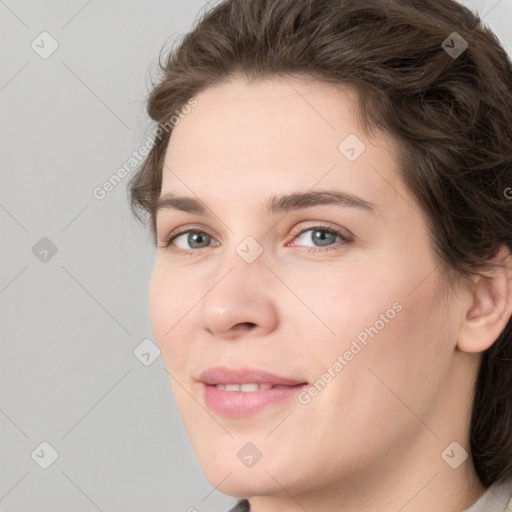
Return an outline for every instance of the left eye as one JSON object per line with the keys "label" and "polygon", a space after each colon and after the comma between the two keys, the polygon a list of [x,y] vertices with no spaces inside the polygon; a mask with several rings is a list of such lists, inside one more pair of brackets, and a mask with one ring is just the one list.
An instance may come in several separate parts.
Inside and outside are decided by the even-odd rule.
{"label": "left eye", "polygon": [[[165,247],[167,247],[171,245],[173,241],[177,239],[182,236],[187,235],[186,242],[191,244],[192,248],[200,249],[204,247],[198,247],[193,245],[204,243],[204,241],[211,241],[212,237],[206,233],[201,231],[193,230],[188,230],[190,231],[185,231],[172,236],[167,239]],[[188,248],[180,248],[185,250]]]}
{"label": "left eye", "polygon": [[[338,238],[342,240],[341,245],[351,242],[351,238],[340,231],[330,227],[314,226],[313,227],[301,230],[294,236],[294,240],[299,239],[303,243],[307,240],[320,244],[307,247],[306,252],[320,252],[330,250]],[[178,247],[178,249],[186,254],[191,254],[209,246],[213,238],[206,232],[194,229],[172,234],[168,237],[164,243],[163,248],[167,248],[173,245],[173,242],[178,241],[181,236],[187,236],[184,240],[188,247]]]}
{"label": "left eye", "polygon": [[[304,230],[300,232],[298,238],[303,240],[301,241],[310,240],[315,242],[319,242],[321,247],[329,246],[329,243],[335,240],[336,236],[345,239],[342,233],[335,230],[321,227],[315,227]],[[311,234],[307,236],[305,234],[311,231]]]}

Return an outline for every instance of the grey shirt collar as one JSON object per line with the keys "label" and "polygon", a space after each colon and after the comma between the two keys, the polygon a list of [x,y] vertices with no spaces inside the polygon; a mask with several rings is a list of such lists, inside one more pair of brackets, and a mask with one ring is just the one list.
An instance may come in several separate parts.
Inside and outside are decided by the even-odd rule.
{"label": "grey shirt collar", "polygon": [[463,511],[461,512],[507,512],[512,511],[512,480],[505,482],[498,482],[494,484],[471,506]]}
{"label": "grey shirt collar", "polygon": [[[493,484],[473,505],[461,512],[512,512],[512,480]],[[246,512],[251,510],[247,500],[243,500],[238,502],[236,506],[228,512]]]}

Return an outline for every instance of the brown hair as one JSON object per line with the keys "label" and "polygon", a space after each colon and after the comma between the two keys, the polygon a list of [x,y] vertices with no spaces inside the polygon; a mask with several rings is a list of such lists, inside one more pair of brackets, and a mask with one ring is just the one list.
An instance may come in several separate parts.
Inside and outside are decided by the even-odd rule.
{"label": "brown hair", "polygon": [[[226,0],[211,8],[160,65],[162,76],[151,92],[148,101],[148,114],[161,128],[192,97],[208,87],[240,73],[250,80],[267,76],[298,76],[355,87],[359,94],[359,116],[366,134],[376,129],[388,132],[397,143],[402,178],[423,211],[428,222],[432,246],[444,268],[465,276],[477,275],[481,270],[492,268],[492,259],[503,244],[512,251],[512,201],[506,192],[512,185],[512,63],[496,37],[473,12],[452,0]],[[485,486],[512,477],[512,320],[483,356],[475,388],[470,435],[470,450],[478,477]],[[161,191],[163,162],[171,131],[166,128],[129,184],[130,204],[134,215],[141,221],[140,212],[149,213],[154,244],[157,240],[155,206]]]}

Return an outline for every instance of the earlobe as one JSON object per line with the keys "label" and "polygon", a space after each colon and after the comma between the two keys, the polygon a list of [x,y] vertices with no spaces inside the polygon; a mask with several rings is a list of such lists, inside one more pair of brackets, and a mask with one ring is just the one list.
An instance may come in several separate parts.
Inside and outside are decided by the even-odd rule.
{"label": "earlobe", "polygon": [[512,268],[510,251],[503,247],[494,260],[502,265],[494,270],[483,273],[473,281],[471,306],[467,310],[460,329],[457,347],[462,351],[470,353],[478,353],[487,350],[498,338],[512,317]]}

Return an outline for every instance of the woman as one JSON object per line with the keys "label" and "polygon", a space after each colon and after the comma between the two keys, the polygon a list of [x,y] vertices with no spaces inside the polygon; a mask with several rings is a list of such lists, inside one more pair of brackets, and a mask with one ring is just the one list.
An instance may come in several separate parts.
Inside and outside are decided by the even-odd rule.
{"label": "woman", "polygon": [[179,411],[206,478],[221,492],[244,499],[231,510],[272,511],[472,511],[501,512],[512,509],[512,64],[497,39],[472,12],[451,0],[356,0],[227,0],[211,9],[164,62],[162,78],[149,97],[148,113],[158,123],[156,143],[130,184],[133,213],[147,212],[157,251],[150,292],[151,323],[171,380]]}

